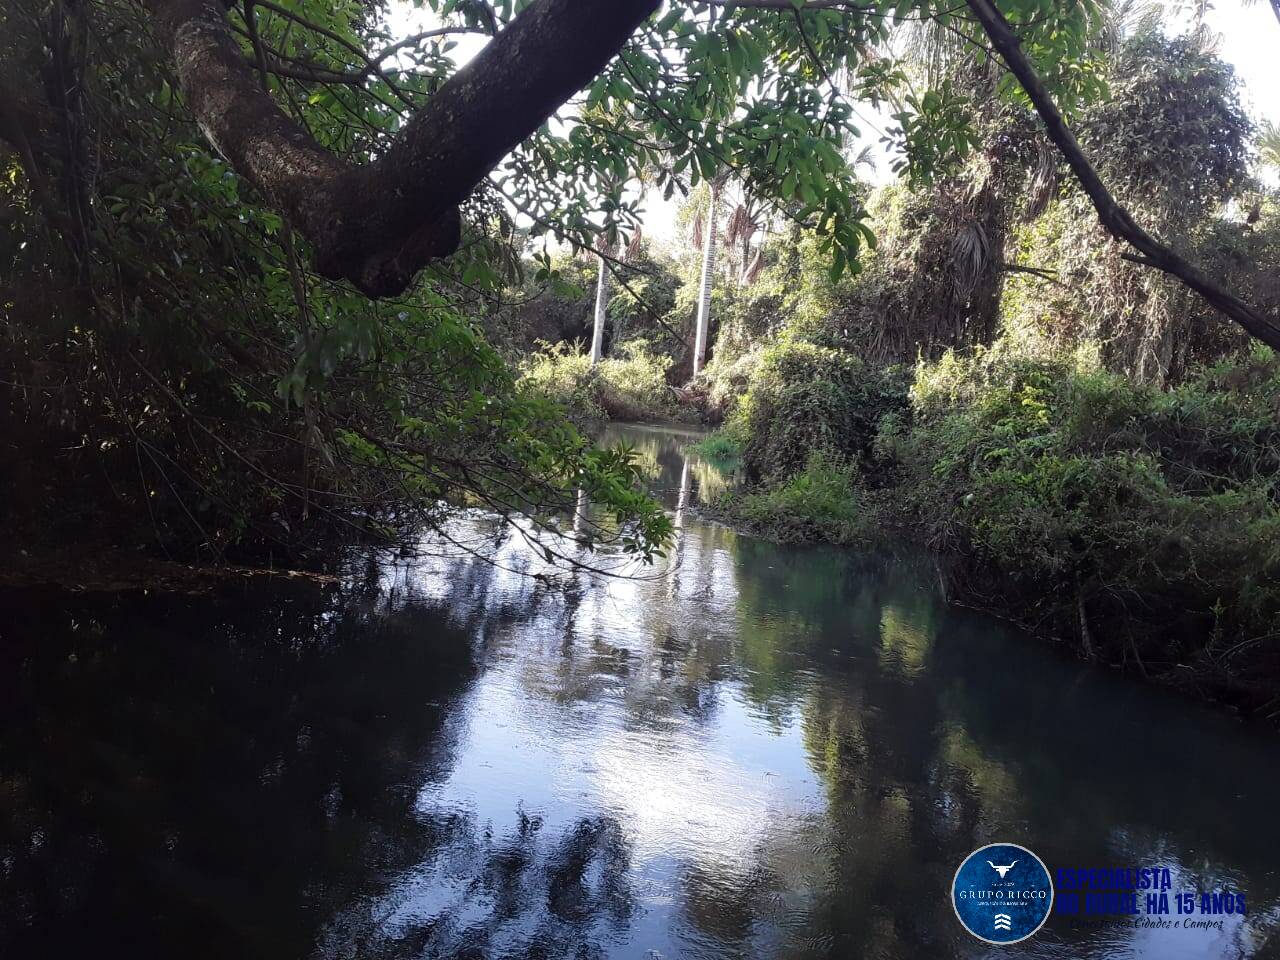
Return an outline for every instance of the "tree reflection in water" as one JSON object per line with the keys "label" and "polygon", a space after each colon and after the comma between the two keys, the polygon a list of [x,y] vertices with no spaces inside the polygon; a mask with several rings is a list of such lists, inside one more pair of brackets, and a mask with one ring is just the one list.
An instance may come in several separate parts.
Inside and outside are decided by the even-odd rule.
{"label": "tree reflection in water", "polygon": [[594,957],[606,955],[603,944],[624,932],[633,914],[629,854],[622,827],[609,817],[583,817],[558,837],[547,837],[540,818],[520,812],[511,834],[498,838],[472,821],[461,820],[449,838],[432,851],[423,863],[382,897],[374,911],[361,902],[340,913],[321,934],[318,956],[398,958],[421,957]]}
{"label": "tree reflection in water", "polygon": [[1280,925],[1280,882],[1267,829],[1280,783],[1272,740],[1167,695],[1081,666],[985,617],[945,605],[931,561],[770,546],[700,520],[695,507],[711,467],[684,458],[688,436],[633,429],[660,496],[678,516],[679,544],[666,564],[639,581],[570,573],[553,583],[529,576],[545,566],[519,536],[491,519],[470,515],[453,532],[499,556],[507,570],[441,551],[391,568],[370,562],[328,599],[258,590],[206,601],[10,603],[0,663],[0,956],[367,957],[970,957],[984,952],[955,922],[946,890],[957,863],[975,847],[1000,839],[1026,843],[1052,866],[1171,866],[1178,885],[1230,886],[1248,893],[1250,917],[1229,919],[1222,934],[1073,930],[1060,918],[1003,957],[1264,957]]}

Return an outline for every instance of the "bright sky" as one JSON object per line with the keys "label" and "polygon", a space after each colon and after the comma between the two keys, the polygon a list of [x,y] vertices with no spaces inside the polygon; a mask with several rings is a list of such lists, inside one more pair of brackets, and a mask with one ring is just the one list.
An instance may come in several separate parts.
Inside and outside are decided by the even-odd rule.
{"label": "bright sky", "polygon": [[1247,7],[1237,0],[1219,0],[1207,17],[1208,24],[1223,37],[1219,53],[1226,60],[1234,65],[1245,86],[1246,102],[1255,118],[1280,123],[1280,23],[1267,0],[1260,0]]}
{"label": "bright sky", "polygon": [[[1234,66],[1243,84],[1245,104],[1254,120],[1267,120],[1280,125],[1280,25],[1268,0],[1257,0],[1249,6],[1239,0],[1213,0],[1205,19],[1211,29],[1221,36],[1219,54]],[[647,237],[664,241],[674,241],[676,202],[663,202],[659,195],[652,193],[646,206],[644,228]],[[406,35],[436,25],[429,11],[413,8],[407,1],[394,4],[391,20],[397,32]],[[885,182],[892,178],[885,155],[879,147],[880,134],[871,129],[871,124],[884,130],[886,120],[863,107],[860,114],[872,123],[860,122],[864,135],[861,143],[876,146],[877,171],[871,178],[876,182]],[[473,56],[484,43],[481,39],[464,38],[454,55],[461,62]],[[1188,19],[1170,22],[1170,33],[1186,27]],[[1172,10],[1184,4],[1164,4]],[[1275,174],[1267,176],[1274,182]]]}

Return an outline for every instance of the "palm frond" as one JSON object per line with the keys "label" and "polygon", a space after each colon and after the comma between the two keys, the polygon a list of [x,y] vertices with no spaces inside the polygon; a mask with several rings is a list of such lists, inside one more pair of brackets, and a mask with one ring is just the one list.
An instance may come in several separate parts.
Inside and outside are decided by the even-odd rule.
{"label": "palm frond", "polygon": [[1058,153],[1049,143],[1041,143],[1038,149],[1036,166],[1031,179],[1026,208],[1024,214],[1028,221],[1036,220],[1043,214],[1056,194],[1058,185]]}
{"label": "palm frond", "polygon": [[731,247],[741,243],[747,243],[758,228],[753,221],[745,204],[739,204],[730,216],[725,233],[725,243]]}
{"label": "palm frond", "polygon": [[963,299],[968,299],[973,293],[990,265],[991,244],[986,231],[980,222],[970,222],[963,227],[952,240],[951,249],[954,270],[953,274],[956,292]]}
{"label": "palm frond", "polygon": [[640,255],[643,241],[643,232],[641,227],[637,226],[634,233],[623,254],[623,259],[628,262],[633,262]]}
{"label": "palm frond", "polygon": [[1263,121],[1257,139],[1260,163],[1280,171],[1280,125],[1270,121]]}

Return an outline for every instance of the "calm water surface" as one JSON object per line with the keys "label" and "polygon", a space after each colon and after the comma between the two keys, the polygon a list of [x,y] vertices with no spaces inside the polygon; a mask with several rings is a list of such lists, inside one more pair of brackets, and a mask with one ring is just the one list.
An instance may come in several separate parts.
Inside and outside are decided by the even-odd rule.
{"label": "calm water surface", "polygon": [[[454,537],[494,549],[507,570],[454,554],[354,570],[350,587],[326,597],[259,587],[206,600],[6,598],[0,625],[0,957],[542,958],[1043,957],[1242,958],[1280,955],[1280,767],[1274,738],[1159,691],[1076,664],[991,618],[945,605],[929,563],[877,561],[839,550],[778,548],[697,520],[689,507],[723,478],[683,452],[689,438],[669,430],[614,428],[639,449],[680,530],[673,558],[640,581],[575,574],[550,584],[524,575],[538,563],[519,537],[480,517],[458,521]],[[991,948],[962,932],[947,898],[951,876],[970,850],[996,840],[1022,843],[1056,866],[1170,866],[1177,885],[1233,886],[1247,894],[1249,917],[1227,919],[1223,932],[1079,930],[1057,916],[1030,942]]]}

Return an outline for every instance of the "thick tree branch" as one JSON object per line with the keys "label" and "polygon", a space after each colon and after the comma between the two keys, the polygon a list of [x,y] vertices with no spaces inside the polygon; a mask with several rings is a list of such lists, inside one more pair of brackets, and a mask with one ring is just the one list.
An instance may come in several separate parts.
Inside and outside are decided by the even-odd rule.
{"label": "thick tree branch", "polygon": [[1249,334],[1276,349],[1280,349],[1280,324],[1262,314],[1215,283],[1198,268],[1146,232],[1112,195],[1083,151],[1021,46],[1010,25],[991,0],[967,0],[968,6],[1030,99],[1045,126],[1049,137],[1067,161],[1077,179],[1095,206],[1102,224],[1112,236],[1131,245],[1141,257],[1139,261],[1169,274],[1200,295],[1212,306],[1244,328]]}
{"label": "thick tree branch", "polygon": [[656,10],[661,0],[536,0],[435,94],[378,159],[355,168],[323,148],[261,89],[233,36],[221,0],[144,0],[154,18],[158,36],[173,60],[190,109],[210,142],[313,245],[317,270],[329,279],[348,279],[369,296],[392,296],[402,292],[426,263],[453,252],[460,237],[458,207],[495,165],[604,68],[643,20]]}

